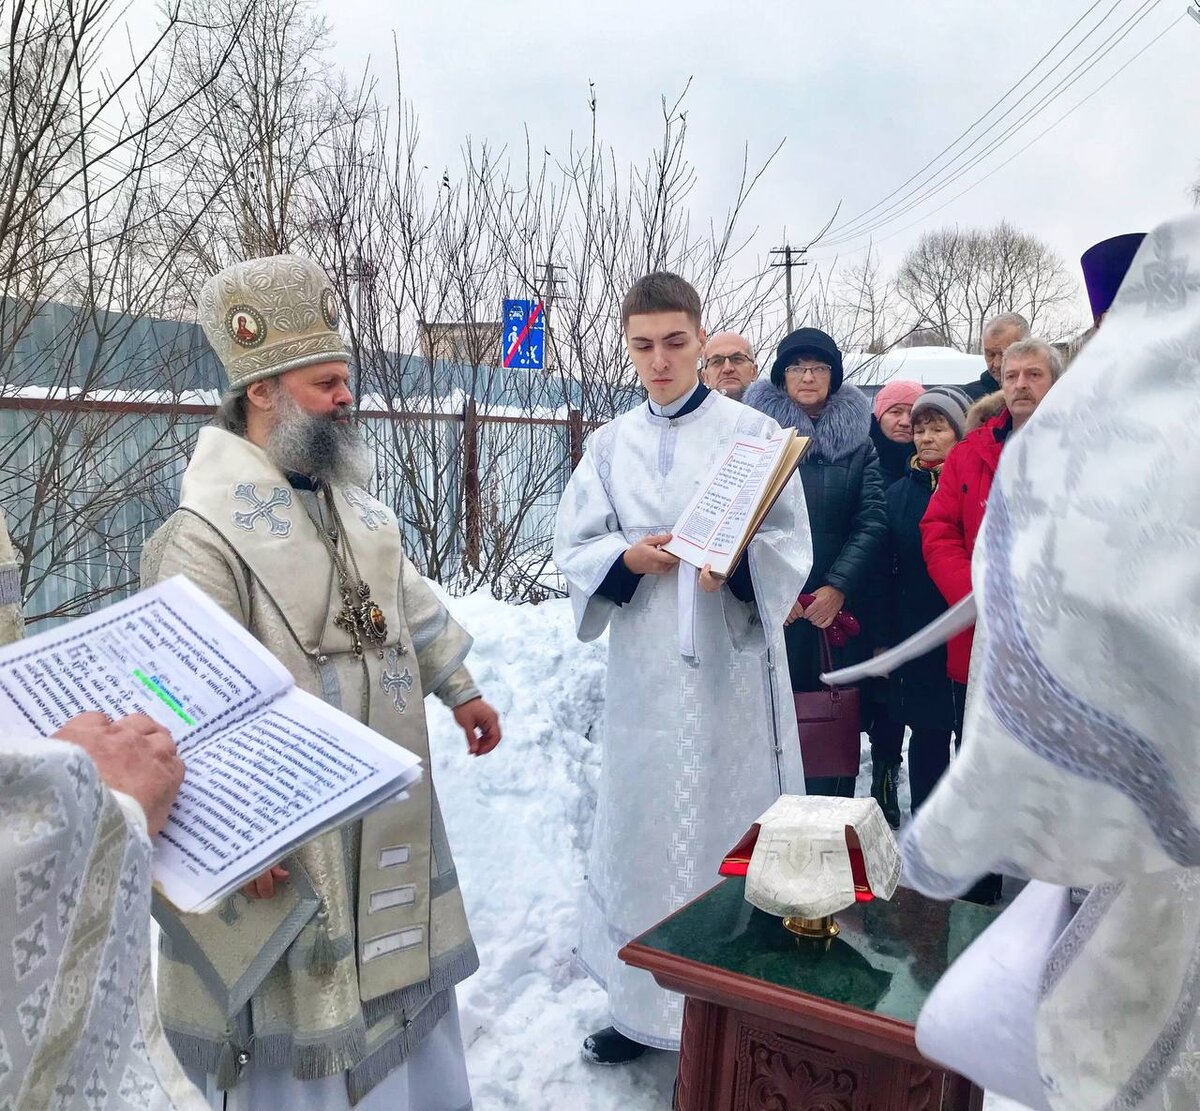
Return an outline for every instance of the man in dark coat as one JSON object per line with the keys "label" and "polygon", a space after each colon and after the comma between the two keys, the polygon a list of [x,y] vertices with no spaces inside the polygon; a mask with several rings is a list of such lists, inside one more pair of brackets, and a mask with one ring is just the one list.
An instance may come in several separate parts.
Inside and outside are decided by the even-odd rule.
{"label": "man in dark coat", "polygon": [[[954,604],[971,592],[971,560],[1001,452],[1014,434],[1027,422],[1064,368],[1058,352],[1043,340],[1033,338],[1012,343],[1005,353],[1001,370],[1002,393],[975,403],[967,420],[985,418],[950,452],[921,523],[922,549],[929,575],[948,604]],[[947,673],[953,682],[956,708],[955,734],[961,736],[973,635],[972,629],[952,638],[947,647]],[[995,874],[984,877],[965,897],[974,902],[993,904],[1001,899],[1001,877]],[[986,418],[998,406],[999,411]]]}
{"label": "man in dark coat", "polygon": [[[796,603],[784,632],[793,692],[820,690],[820,635],[843,610],[855,613],[880,571],[886,527],[882,477],[869,434],[871,403],[859,389],[843,382],[842,356],[833,339],[818,329],[802,328],[787,335],[778,347],[769,377],[752,383],[743,397],[744,403],[773,417],[781,426],[793,428],[813,441],[799,468],[809,514],[814,565],[801,594],[815,596],[808,605]],[[865,627],[861,634],[833,653],[835,667],[858,662],[870,655],[875,642],[872,631]],[[805,777],[808,793],[852,796],[855,782],[852,777]]]}
{"label": "man in dark coat", "polygon": [[701,379],[705,386],[718,392],[735,401],[742,401],[746,388],[758,377],[758,368],[751,345],[748,339],[736,332],[724,331],[710,336],[705,343]]}
{"label": "man in dark coat", "polygon": [[1005,351],[1011,344],[1029,338],[1031,331],[1028,321],[1019,313],[1004,313],[992,318],[985,323],[981,337],[981,347],[987,366],[977,381],[964,386],[964,390],[972,401],[977,401],[1000,388],[1001,365]]}

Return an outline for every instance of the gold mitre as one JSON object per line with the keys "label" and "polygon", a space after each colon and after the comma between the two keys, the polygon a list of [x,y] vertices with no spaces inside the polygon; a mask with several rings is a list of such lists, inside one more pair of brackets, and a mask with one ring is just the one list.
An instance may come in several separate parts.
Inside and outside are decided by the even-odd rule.
{"label": "gold mitre", "polygon": [[231,390],[242,390],[252,382],[278,375],[286,371],[326,361],[349,361],[349,352],[337,328],[339,321],[338,298],[327,276],[314,262],[298,256],[278,255],[236,263],[210,278],[201,291],[198,306],[200,324],[226,370]]}

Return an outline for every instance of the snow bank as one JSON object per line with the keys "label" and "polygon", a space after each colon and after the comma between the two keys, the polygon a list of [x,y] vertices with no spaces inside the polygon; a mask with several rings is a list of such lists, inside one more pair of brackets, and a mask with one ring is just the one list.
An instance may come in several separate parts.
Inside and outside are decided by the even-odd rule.
{"label": "snow bank", "polygon": [[[484,594],[445,599],[455,616],[476,638],[469,665],[483,693],[501,712],[505,741],[491,756],[472,760],[452,717],[432,699],[428,704],[434,772],[475,940],[480,950],[482,969],[458,989],[459,1006],[476,1111],[668,1111],[676,1064],[674,1054],[654,1053],[624,1068],[598,1069],[579,1060],[579,1045],[587,1033],[608,1023],[604,994],[574,968],[572,955],[578,932],[578,907],[595,804],[604,685],[605,642],[581,645],[574,636],[569,603],[555,600],[538,606],[508,606]],[[1021,1111],[1016,1105],[990,1096],[985,1111]],[[859,793],[870,788],[869,763],[865,762]],[[900,796],[907,805],[906,782]]]}
{"label": "snow bank", "polygon": [[454,614],[476,639],[468,664],[480,688],[501,714],[505,740],[493,754],[473,760],[451,716],[432,699],[428,701],[434,775],[482,968],[459,989],[458,1000],[476,1111],[515,1107],[528,1111],[611,1111],[669,1107],[675,1068],[674,1055],[656,1054],[625,1069],[596,1070],[578,1059],[581,1039],[608,1021],[604,995],[572,965],[585,856],[595,807],[604,678],[605,642],[581,645],[574,636],[569,603],[557,600],[537,606],[508,606],[482,593],[447,601]]}

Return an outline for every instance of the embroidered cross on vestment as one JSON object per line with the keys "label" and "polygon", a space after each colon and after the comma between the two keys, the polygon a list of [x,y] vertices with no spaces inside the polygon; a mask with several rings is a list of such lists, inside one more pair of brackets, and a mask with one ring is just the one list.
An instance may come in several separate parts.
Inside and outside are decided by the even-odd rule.
{"label": "embroidered cross on vestment", "polygon": [[234,491],[234,498],[252,506],[249,510],[233,512],[233,522],[237,527],[252,533],[260,520],[265,520],[272,535],[279,537],[285,537],[290,533],[291,521],[277,516],[273,511],[279,507],[290,507],[292,503],[291,491],[285,487],[273,487],[269,497],[264,499],[258,495],[255,483],[245,482],[237,485]]}
{"label": "embroidered cross on vestment", "polygon": [[387,665],[381,677],[381,684],[384,692],[391,695],[394,707],[398,713],[403,713],[407,705],[406,695],[413,689],[414,678],[407,666],[400,672],[399,663],[401,652],[394,647],[387,650]]}
{"label": "embroidered cross on vestment", "polygon": [[371,531],[377,531],[381,525],[388,522],[389,516],[385,509],[360,490],[353,488],[346,490],[344,495],[347,501],[358,513],[364,525]]}

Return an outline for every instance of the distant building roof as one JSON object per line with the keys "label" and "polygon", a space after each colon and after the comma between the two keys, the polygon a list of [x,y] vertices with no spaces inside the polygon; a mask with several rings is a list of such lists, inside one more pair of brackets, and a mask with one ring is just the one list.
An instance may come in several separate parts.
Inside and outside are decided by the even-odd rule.
{"label": "distant building roof", "polygon": [[872,390],[882,386],[892,379],[914,380],[924,385],[964,385],[977,379],[986,368],[986,363],[982,355],[964,353],[948,347],[925,346],[899,349],[876,355],[858,352],[848,352],[843,356],[846,378],[858,386]]}

